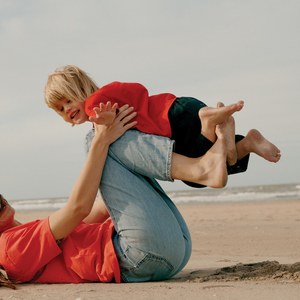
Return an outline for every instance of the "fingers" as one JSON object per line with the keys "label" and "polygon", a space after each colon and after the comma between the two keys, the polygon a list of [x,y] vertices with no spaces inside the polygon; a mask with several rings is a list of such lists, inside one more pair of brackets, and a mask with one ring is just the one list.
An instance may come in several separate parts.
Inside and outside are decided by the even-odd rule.
{"label": "fingers", "polygon": [[123,105],[123,106],[119,108],[119,112],[118,115],[130,107],[128,106],[130,105],[127,104]]}
{"label": "fingers", "polygon": [[124,131],[128,131],[126,130],[130,129],[135,126],[138,122],[137,121],[133,121],[133,122],[125,124],[123,127]]}
{"label": "fingers", "polygon": [[122,119],[124,124],[125,124],[134,117],[136,116],[136,112],[134,112],[131,114],[130,114],[134,109],[134,107],[129,107],[129,105],[125,104],[127,105],[122,106],[119,110],[119,112],[116,118],[116,121],[121,121]]}
{"label": "fingers", "polygon": [[138,122],[136,121],[132,121],[132,119],[136,117],[137,113],[132,111],[135,109],[133,107],[129,107],[129,105],[123,105],[119,110],[119,112],[112,122],[108,124],[97,124],[97,122],[94,123],[96,134],[102,138],[104,140],[108,141],[109,144],[113,143],[113,142],[119,138],[129,129],[133,128]]}
{"label": "fingers", "polygon": [[124,132],[133,127],[139,122],[136,121],[130,122],[132,119],[136,117],[137,113],[138,112],[131,112],[135,109],[133,107],[129,107],[129,105],[125,105],[121,107],[115,121],[117,124],[121,124],[123,132]]}
{"label": "fingers", "polygon": [[112,106],[111,107],[111,102],[109,101],[105,104],[101,102],[99,105],[99,107],[95,107],[94,109],[95,113],[96,111],[99,112],[103,112],[108,111],[115,112],[118,107],[118,103],[116,103]]}
{"label": "fingers", "polygon": [[115,103],[112,108],[111,110],[115,112],[116,111],[118,107],[118,103]]}
{"label": "fingers", "polygon": [[129,115],[123,119],[122,118],[123,125],[124,123],[123,127],[128,129],[126,129],[126,130],[133,127],[138,123],[137,121],[133,121],[129,123],[129,121],[136,117],[137,113],[135,112],[133,112],[133,113]]}
{"label": "fingers", "polygon": [[100,111],[110,111],[111,109],[111,103],[109,100],[106,104],[105,106],[105,104],[101,102],[99,105]]}
{"label": "fingers", "polygon": [[105,105],[104,103],[100,103],[99,106],[99,108],[97,107],[96,106],[94,110],[96,111],[97,108],[97,111],[102,111],[100,112],[105,111],[106,106]]}
{"label": "fingers", "polygon": [[[131,107],[127,104],[119,108],[118,114],[117,114],[112,123],[109,124],[110,130],[124,133],[124,132],[133,127],[139,122],[136,121],[131,121],[136,117],[137,113],[138,112],[133,112],[134,108],[135,107]],[[111,103],[107,102],[106,106],[102,103],[99,104],[99,107],[94,108],[95,114],[96,112],[96,117],[89,116],[89,120],[97,124],[98,123],[98,119],[102,113],[115,111],[118,107],[118,105],[116,102],[111,108]]]}
{"label": "fingers", "polygon": [[102,102],[99,107],[100,108],[96,107],[92,109],[95,111],[97,117],[99,117],[100,113],[102,112],[101,108],[101,104],[103,104]]}

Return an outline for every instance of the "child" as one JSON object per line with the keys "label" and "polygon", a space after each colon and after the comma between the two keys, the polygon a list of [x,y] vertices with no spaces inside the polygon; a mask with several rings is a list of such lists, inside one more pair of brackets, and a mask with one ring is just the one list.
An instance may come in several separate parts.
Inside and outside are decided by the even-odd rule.
{"label": "child", "polygon": [[[99,123],[108,122],[103,113],[103,118],[95,118],[94,108],[101,103],[105,113],[105,106],[109,101],[109,109],[112,105],[114,111],[119,106],[126,104],[133,106],[138,113],[136,119],[138,123],[136,128],[142,132],[164,136],[175,140],[175,152],[190,157],[198,157],[204,155],[216,140],[215,129],[216,125],[227,120],[233,123],[232,128],[234,128],[234,121],[231,115],[243,108],[243,100],[226,107],[220,103],[217,108],[208,107],[202,102],[194,98],[186,97],[177,98],[174,94],[167,93],[149,96],[146,88],[139,83],[129,83],[113,82],[99,89],[95,82],[83,71],[74,65],[68,65],[58,69],[48,77],[44,93],[47,105],[61,115],[65,121],[73,125],[91,121]],[[277,162],[280,158],[279,150],[257,131],[250,130],[245,138],[240,135],[235,135],[235,143],[229,143],[229,148],[227,160],[228,174],[240,173],[246,171],[250,152],[253,152],[272,162]],[[198,184],[184,182],[192,187],[204,187]]]}

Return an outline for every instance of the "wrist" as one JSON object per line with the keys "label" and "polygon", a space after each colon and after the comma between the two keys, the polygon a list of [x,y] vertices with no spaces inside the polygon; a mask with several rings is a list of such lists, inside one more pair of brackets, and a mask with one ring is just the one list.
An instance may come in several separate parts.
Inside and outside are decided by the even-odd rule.
{"label": "wrist", "polygon": [[94,139],[93,140],[94,145],[95,143],[95,147],[100,148],[98,147],[102,148],[109,147],[111,143],[109,139],[105,136],[99,135],[95,135]]}

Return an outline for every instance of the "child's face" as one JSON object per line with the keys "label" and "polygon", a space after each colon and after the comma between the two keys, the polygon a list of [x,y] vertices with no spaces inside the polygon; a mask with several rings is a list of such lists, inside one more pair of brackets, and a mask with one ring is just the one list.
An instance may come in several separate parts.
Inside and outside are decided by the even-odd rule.
{"label": "child's face", "polygon": [[73,125],[78,125],[83,123],[89,120],[84,108],[85,103],[79,101],[69,100],[65,98],[59,100],[56,105],[56,110],[59,115],[67,122],[71,123]]}

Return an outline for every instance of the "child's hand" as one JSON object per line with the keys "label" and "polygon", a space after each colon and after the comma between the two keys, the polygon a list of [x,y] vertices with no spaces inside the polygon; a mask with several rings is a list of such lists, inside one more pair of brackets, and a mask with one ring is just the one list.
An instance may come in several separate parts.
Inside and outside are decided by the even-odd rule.
{"label": "child's hand", "polygon": [[97,107],[94,108],[95,114],[96,112],[96,117],[89,117],[89,120],[99,125],[107,125],[111,124],[114,120],[116,116],[116,110],[118,106],[118,105],[116,102],[111,108],[111,102],[108,101],[106,105],[104,103],[100,103],[99,108]]}

